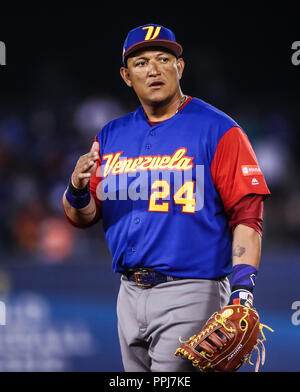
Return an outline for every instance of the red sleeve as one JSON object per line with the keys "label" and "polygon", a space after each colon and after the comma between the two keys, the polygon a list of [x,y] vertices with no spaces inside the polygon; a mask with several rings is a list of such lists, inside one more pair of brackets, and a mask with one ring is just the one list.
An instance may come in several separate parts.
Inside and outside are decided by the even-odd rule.
{"label": "red sleeve", "polygon": [[263,229],[263,211],[264,205],[263,196],[261,195],[249,194],[251,195],[244,196],[228,213],[228,223],[233,233],[237,225],[242,224],[252,228],[258,232],[262,237]]}
{"label": "red sleeve", "polygon": [[251,194],[263,195],[265,198],[271,194],[267,186],[262,172],[258,164],[254,151],[246,134],[238,127],[231,127],[223,136],[220,140],[217,146],[211,168],[211,173],[214,184],[219,193],[224,205],[224,207],[227,212],[239,201],[245,196]]}
{"label": "red sleeve", "polygon": [[[90,184],[89,182],[90,188],[90,192],[94,199],[97,206],[101,207],[101,200],[98,199],[97,194],[97,187],[98,185],[101,181],[101,156],[99,153],[100,157],[99,160],[97,162],[97,166],[94,174],[90,180]],[[97,136],[95,137],[95,141],[99,143]]]}

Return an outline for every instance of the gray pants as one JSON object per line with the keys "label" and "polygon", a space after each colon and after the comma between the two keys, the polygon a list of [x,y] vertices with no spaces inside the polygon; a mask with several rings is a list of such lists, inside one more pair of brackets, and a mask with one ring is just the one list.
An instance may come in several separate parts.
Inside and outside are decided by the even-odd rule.
{"label": "gray pants", "polygon": [[179,340],[180,335],[184,341],[199,332],[212,313],[227,305],[230,294],[230,286],[227,278],[220,280],[189,279],[177,280],[159,284],[151,288],[142,288],[137,286],[135,282],[128,281],[126,277],[122,277],[117,305],[118,323],[118,328],[122,357],[125,372],[185,372],[197,371],[189,360],[175,357],[174,353],[180,345]]}

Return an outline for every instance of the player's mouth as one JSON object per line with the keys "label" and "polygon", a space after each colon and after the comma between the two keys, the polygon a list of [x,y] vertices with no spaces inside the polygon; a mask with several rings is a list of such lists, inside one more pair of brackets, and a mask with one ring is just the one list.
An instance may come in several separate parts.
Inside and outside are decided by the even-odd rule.
{"label": "player's mouth", "polygon": [[153,82],[148,86],[152,89],[158,89],[160,88],[165,84],[161,81],[155,81]]}

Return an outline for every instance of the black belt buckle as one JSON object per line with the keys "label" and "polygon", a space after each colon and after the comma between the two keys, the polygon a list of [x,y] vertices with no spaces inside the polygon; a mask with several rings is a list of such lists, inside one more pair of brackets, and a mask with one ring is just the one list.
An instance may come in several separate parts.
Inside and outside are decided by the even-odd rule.
{"label": "black belt buckle", "polygon": [[147,288],[153,286],[150,283],[146,284],[141,282],[141,275],[150,275],[148,274],[152,271],[144,270],[140,270],[142,271],[136,271],[134,272],[134,276],[136,283],[139,287]]}

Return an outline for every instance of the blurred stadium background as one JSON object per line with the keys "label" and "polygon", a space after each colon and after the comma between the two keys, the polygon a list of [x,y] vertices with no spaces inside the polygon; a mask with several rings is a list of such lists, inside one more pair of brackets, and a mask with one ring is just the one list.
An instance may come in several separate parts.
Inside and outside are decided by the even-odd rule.
{"label": "blurred stadium background", "polygon": [[[0,68],[0,298],[6,305],[6,326],[0,326],[0,371],[123,371],[119,353],[115,308],[120,278],[111,271],[111,258],[104,240],[101,224],[86,231],[75,229],[66,222],[61,208],[61,197],[78,157],[88,151],[96,133],[108,121],[135,109],[138,103],[132,91],[128,90],[119,75],[123,42],[129,29],[147,23],[163,24],[174,30],[178,41],[183,44],[186,67],[182,83],[184,93],[201,98],[232,116],[247,133],[252,143],[273,196],[265,204],[263,250],[255,297],[256,306],[264,323],[274,328],[274,333],[266,332],[267,361],[262,371],[299,371],[300,327],[292,318],[294,301],[300,301],[299,279],[300,271],[299,243],[300,225],[299,139],[300,119],[300,68],[291,63],[291,44],[300,38],[293,8],[254,6],[227,6],[223,1],[179,9],[175,3],[167,8],[153,4],[135,7],[131,3],[120,10],[106,4],[66,7],[0,9],[0,41],[6,42],[7,65]],[[242,371],[252,370],[248,365]]]}

